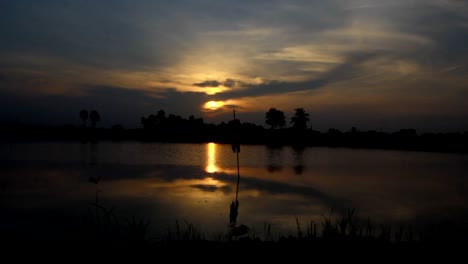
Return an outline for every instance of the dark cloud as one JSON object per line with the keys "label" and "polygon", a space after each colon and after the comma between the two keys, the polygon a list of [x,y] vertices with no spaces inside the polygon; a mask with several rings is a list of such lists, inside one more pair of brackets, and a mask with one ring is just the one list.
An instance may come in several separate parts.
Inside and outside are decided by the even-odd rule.
{"label": "dark cloud", "polygon": [[204,87],[202,88],[207,87],[217,87],[221,85],[221,83],[215,80],[209,80],[199,83],[194,83],[193,86]]}
{"label": "dark cloud", "polygon": [[406,1],[402,1],[394,5],[388,5],[383,7],[378,5],[360,10],[355,10],[355,15],[359,17],[364,17],[371,21],[376,21],[390,25],[394,28],[396,32],[422,37],[434,42],[434,45],[417,45],[417,49],[402,49],[396,52],[401,58],[413,61],[436,68],[457,64],[467,65],[468,53],[468,48],[465,44],[468,40],[468,7],[465,1],[449,0],[447,1],[415,1],[411,3]]}
{"label": "dark cloud", "polygon": [[[2,37],[0,44],[0,51],[5,52],[57,58],[77,64],[93,66],[106,69],[141,69],[149,66],[153,68],[171,65],[185,47],[185,42],[178,41],[180,36],[190,38],[191,32],[175,20],[172,24],[159,21],[167,19],[164,6],[152,1],[142,1],[138,6],[128,1],[98,2],[85,2],[45,0],[41,2],[27,1],[1,1],[0,6],[0,33]],[[147,23],[153,24],[150,28],[146,27]]]}
{"label": "dark cloud", "polygon": [[215,80],[207,80],[203,82],[198,83],[194,83],[193,86],[202,87],[214,87],[223,86],[228,88],[232,88],[232,87],[244,85],[245,83],[239,80],[231,79],[226,79],[226,80],[222,82]]}
{"label": "dark cloud", "polygon": [[326,85],[334,82],[347,80],[355,77],[358,73],[358,67],[363,63],[379,55],[371,52],[359,52],[361,53],[351,54],[346,61],[342,63],[318,77],[318,78],[301,82],[268,81],[261,84],[247,84],[241,89],[233,90],[214,95],[214,97],[218,99],[223,100],[235,98],[252,97],[270,95],[309,90],[318,89]]}
{"label": "dark cloud", "polygon": [[[344,24],[346,17],[339,7],[339,1],[329,1],[325,3],[305,1],[296,1],[286,4],[282,1],[220,1],[215,3],[211,1],[159,1],[141,0],[136,5],[133,1],[119,0],[110,2],[92,1],[85,2],[45,0],[39,2],[34,0],[0,1],[0,34],[2,38],[0,45],[0,52],[38,55],[58,58],[78,64],[90,65],[102,68],[135,69],[159,68],[172,65],[179,60],[182,55],[199,43],[198,34],[208,32],[240,31],[251,27],[286,28],[290,39],[301,40],[304,30],[322,30]],[[337,15],[332,18],[314,15],[326,11],[328,16]],[[238,41],[238,36],[232,36]],[[290,20],[293,15],[296,19]]]}
{"label": "dark cloud", "polygon": [[223,86],[230,88],[236,87],[237,86],[241,86],[245,85],[245,82],[244,82],[240,80],[231,79],[227,79],[223,82]]}
{"label": "dark cloud", "polygon": [[229,87],[230,88],[236,85],[236,80],[230,79],[226,79],[224,83],[222,84],[226,87]]}
{"label": "dark cloud", "polygon": [[243,107],[238,105],[232,104],[226,104],[222,106],[223,108],[232,109],[239,109],[237,110],[241,109],[245,109]]}
{"label": "dark cloud", "polygon": [[193,115],[198,116],[202,116],[202,112],[201,106],[209,100],[209,96],[207,94],[198,92],[181,92],[174,89],[166,89],[160,94],[161,98],[157,102],[163,109],[167,109],[165,113],[173,113],[181,116],[186,118],[193,114]]}
{"label": "dark cloud", "polygon": [[100,126],[107,127],[119,123],[127,127],[140,127],[140,117],[155,113],[162,108],[168,113],[179,115],[186,118],[191,115],[201,116],[200,107],[206,100],[206,94],[191,92],[179,92],[173,89],[167,89],[157,94],[146,91],[131,88],[104,86],[92,86],[82,87],[84,95],[70,95],[24,94],[15,92],[11,87],[21,87],[22,82],[12,84],[8,81],[9,89],[5,87],[5,82],[0,83],[0,122],[47,124],[61,125],[66,124],[79,124],[79,110],[84,109],[95,109],[99,111],[101,116]]}
{"label": "dark cloud", "polygon": [[129,126],[137,126],[141,116],[147,114],[151,109],[157,107],[151,98],[145,92],[112,87],[94,87],[88,89],[86,95],[82,96],[52,95],[43,95],[39,94],[23,95],[0,90],[0,118],[1,122],[9,122],[62,125],[63,124],[78,124],[78,112],[82,109],[95,109],[99,111],[101,116],[102,126],[109,126],[116,123],[120,123]]}

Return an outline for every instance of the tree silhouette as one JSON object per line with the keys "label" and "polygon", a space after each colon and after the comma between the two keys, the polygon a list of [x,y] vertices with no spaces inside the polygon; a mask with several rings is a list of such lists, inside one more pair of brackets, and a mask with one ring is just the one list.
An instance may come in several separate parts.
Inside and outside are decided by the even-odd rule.
{"label": "tree silhouette", "polygon": [[167,119],[166,114],[164,110],[160,110],[157,112],[156,119],[156,123],[159,125],[163,123]]}
{"label": "tree silhouette", "polygon": [[154,129],[165,124],[168,119],[164,110],[159,110],[156,115],[152,114],[150,114],[147,118],[143,117],[141,118],[141,122],[144,128],[147,129]]}
{"label": "tree silhouette", "polygon": [[293,128],[302,130],[307,128],[307,123],[310,119],[309,118],[309,114],[305,112],[306,111],[302,108],[297,108],[296,107],[294,116],[291,119],[290,123],[291,123]]}
{"label": "tree silhouette", "polygon": [[81,110],[80,113],[80,117],[83,121],[83,127],[86,127],[87,122],[89,115],[88,116],[88,111],[86,110]]}
{"label": "tree silhouette", "polygon": [[282,128],[286,126],[286,118],[283,112],[274,108],[270,108],[268,112],[265,113],[266,124],[270,125],[272,129],[277,128]]}
{"label": "tree silhouette", "polygon": [[99,113],[95,110],[92,110],[90,113],[89,118],[91,121],[93,129],[94,128],[96,127],[96,123],[100,121],[100,117]]}
{"label": "tree silhouette", "polygon": [[157,119],[156,115],[152,114],[150,114],[147,118],[143,117],[141,118],[141,122],[145,130],[146,129],[153,129],[155,128],[157,123]]}

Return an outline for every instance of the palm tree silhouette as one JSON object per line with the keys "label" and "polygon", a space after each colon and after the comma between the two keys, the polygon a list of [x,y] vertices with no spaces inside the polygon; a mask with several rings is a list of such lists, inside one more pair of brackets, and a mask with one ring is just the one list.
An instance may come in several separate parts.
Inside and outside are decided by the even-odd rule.
{"label": "palm tree silhouette", "polygon": [[266,124],[270,125],[272,129],[277,128],[284,128],[286,125],[286,119],[284,114],[285,113],[281,111],[276,109],[277,108],[270,108],[268,112],[265,113]]}
{"label": "palm tree silhouette", "polygon": [[95,110],[92,110],[89,116],[90,119],[92,123],[92,127],[95,128],[96,126],[96,124],[99,120],[100,122],[100,117],[99,113]]}
{"label": "palm tree silhouette", "polygon": [[81,110],[80,113],[80,117],[83,121],[83,127],[86,127],[87,122],[89,115],[88,116],[88,111],[86,110]]}
{"label": "palm tree silhouette", "polygon": [[307,128],[307,123],[310,119],[309,118],[309,114],[305,112],[306,111],[302,108],[296,108],[295,111],[296,111],[294,115],[291,119],[290,123],[291,123],[293,128],[302,130]]}

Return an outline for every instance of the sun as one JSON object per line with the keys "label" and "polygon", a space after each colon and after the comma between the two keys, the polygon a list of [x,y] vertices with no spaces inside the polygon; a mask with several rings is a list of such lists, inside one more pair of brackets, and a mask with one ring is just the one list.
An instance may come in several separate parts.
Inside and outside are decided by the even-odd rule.
{"label": "sun", "polygon": [[223,106],[225,104],[221,101],[210,101],[206,103],[205,104],[204,108],[214,110],[219,108]]}

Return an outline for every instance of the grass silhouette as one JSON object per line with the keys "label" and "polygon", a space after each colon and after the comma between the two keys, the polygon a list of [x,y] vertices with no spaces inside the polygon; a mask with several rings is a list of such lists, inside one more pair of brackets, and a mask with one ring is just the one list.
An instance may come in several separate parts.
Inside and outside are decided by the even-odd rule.
{"label": "grass silhouette", "polygon": [[[291,216],[291,221],[295,221],[295,231],[288,235],[282,234],[272,235],[277,232],[272,229],[272,224],[264,222],[262,229],[251,228],[245,235],[235,237],[230,234],[230,225],[226,222],[226,231],[212,234],[204,232],[202,228],[186,220],[181,221],[177,220],[160,236],[154,234],[150,219],[118,215],[118,210],[100,205],[92,204],[78,225],[72,225],[65,241],[47,241],[47,237],[28,246],[24,243],[15,244],[17,248],[49,251],[51,249],[82,255],[95,254],[103,256],[108,254],[119,261],[119,256],[148,256],[160,261],[164,255],[176,259],[203,259],[203,254],[214,253],[226,256],[232,255],[232,260],[260,257],[264,260],[282,258],[302,260],[302,256],[309,260],[319,257],[332,258],[343,256],[349,261],[359,255],[374,260],[378,260],[385,256],[397,256],[402,257],[407,254],[416,255],[421,259],[433,252],[446,252],[446,249],[454,249],[466,245],[468,229],[465,225],[455,225],[451,223],[442,223],[419,233],[413,225],[393,227],[357,217],[355,208],[350,208],[340,215],[331,210],[317,219],[302,221],[297,216]],[[380,257],[375,259],[369,258],[377,253]]]}
{"label": "grass silhouette", "polygon": [[241,236],[232,236],[228,223],[225,233],[208,234],[203,232],[201,227],[186,220],[180,221],[176,219],[174,227],[169,227],[166,234],[161,236],[157,239],[151,235],[150,221],[146,219],[138,219],[134,216],[127,218],[118,217],[113,209],[107,209],[102,206],[98,206],[100,214],[96,215],[93,210],[89,210],[87,221],[83,222],[84,228],[90,231],[84,234],[89,236],[90,240],[97,239],[130,242],[160,245],[164,244],[169,246],[178,242],[188,242],[192,243],[211,242],[227,244],[232,243],[265,242],[277,244],[295,242],[307,242],[314,241],[318,243],[336,244],[347,243],[354,244],[359,243],[392,246],[406,244],[421,245],[430,240],[434,240],[442,232],[450,227],[443,224],[432,230],[432,234],[426,234],[420,233],[416,235],[413,225],[401,225],[396,228],[383,224],[376,224],[369,219],[361,220],[356,217],[354,208],[350,208],[343,214],[334,214],[333,209],[327,214],[322,214],[321,221],[310,220],[304,223],[300,221],[298,217],[292,217],[296,224],[296,235],[283,235],[279,234],[276,240],[273,235],[272,225],[265,222],[263,226],[263,232],[259,232],[253,228]]}

